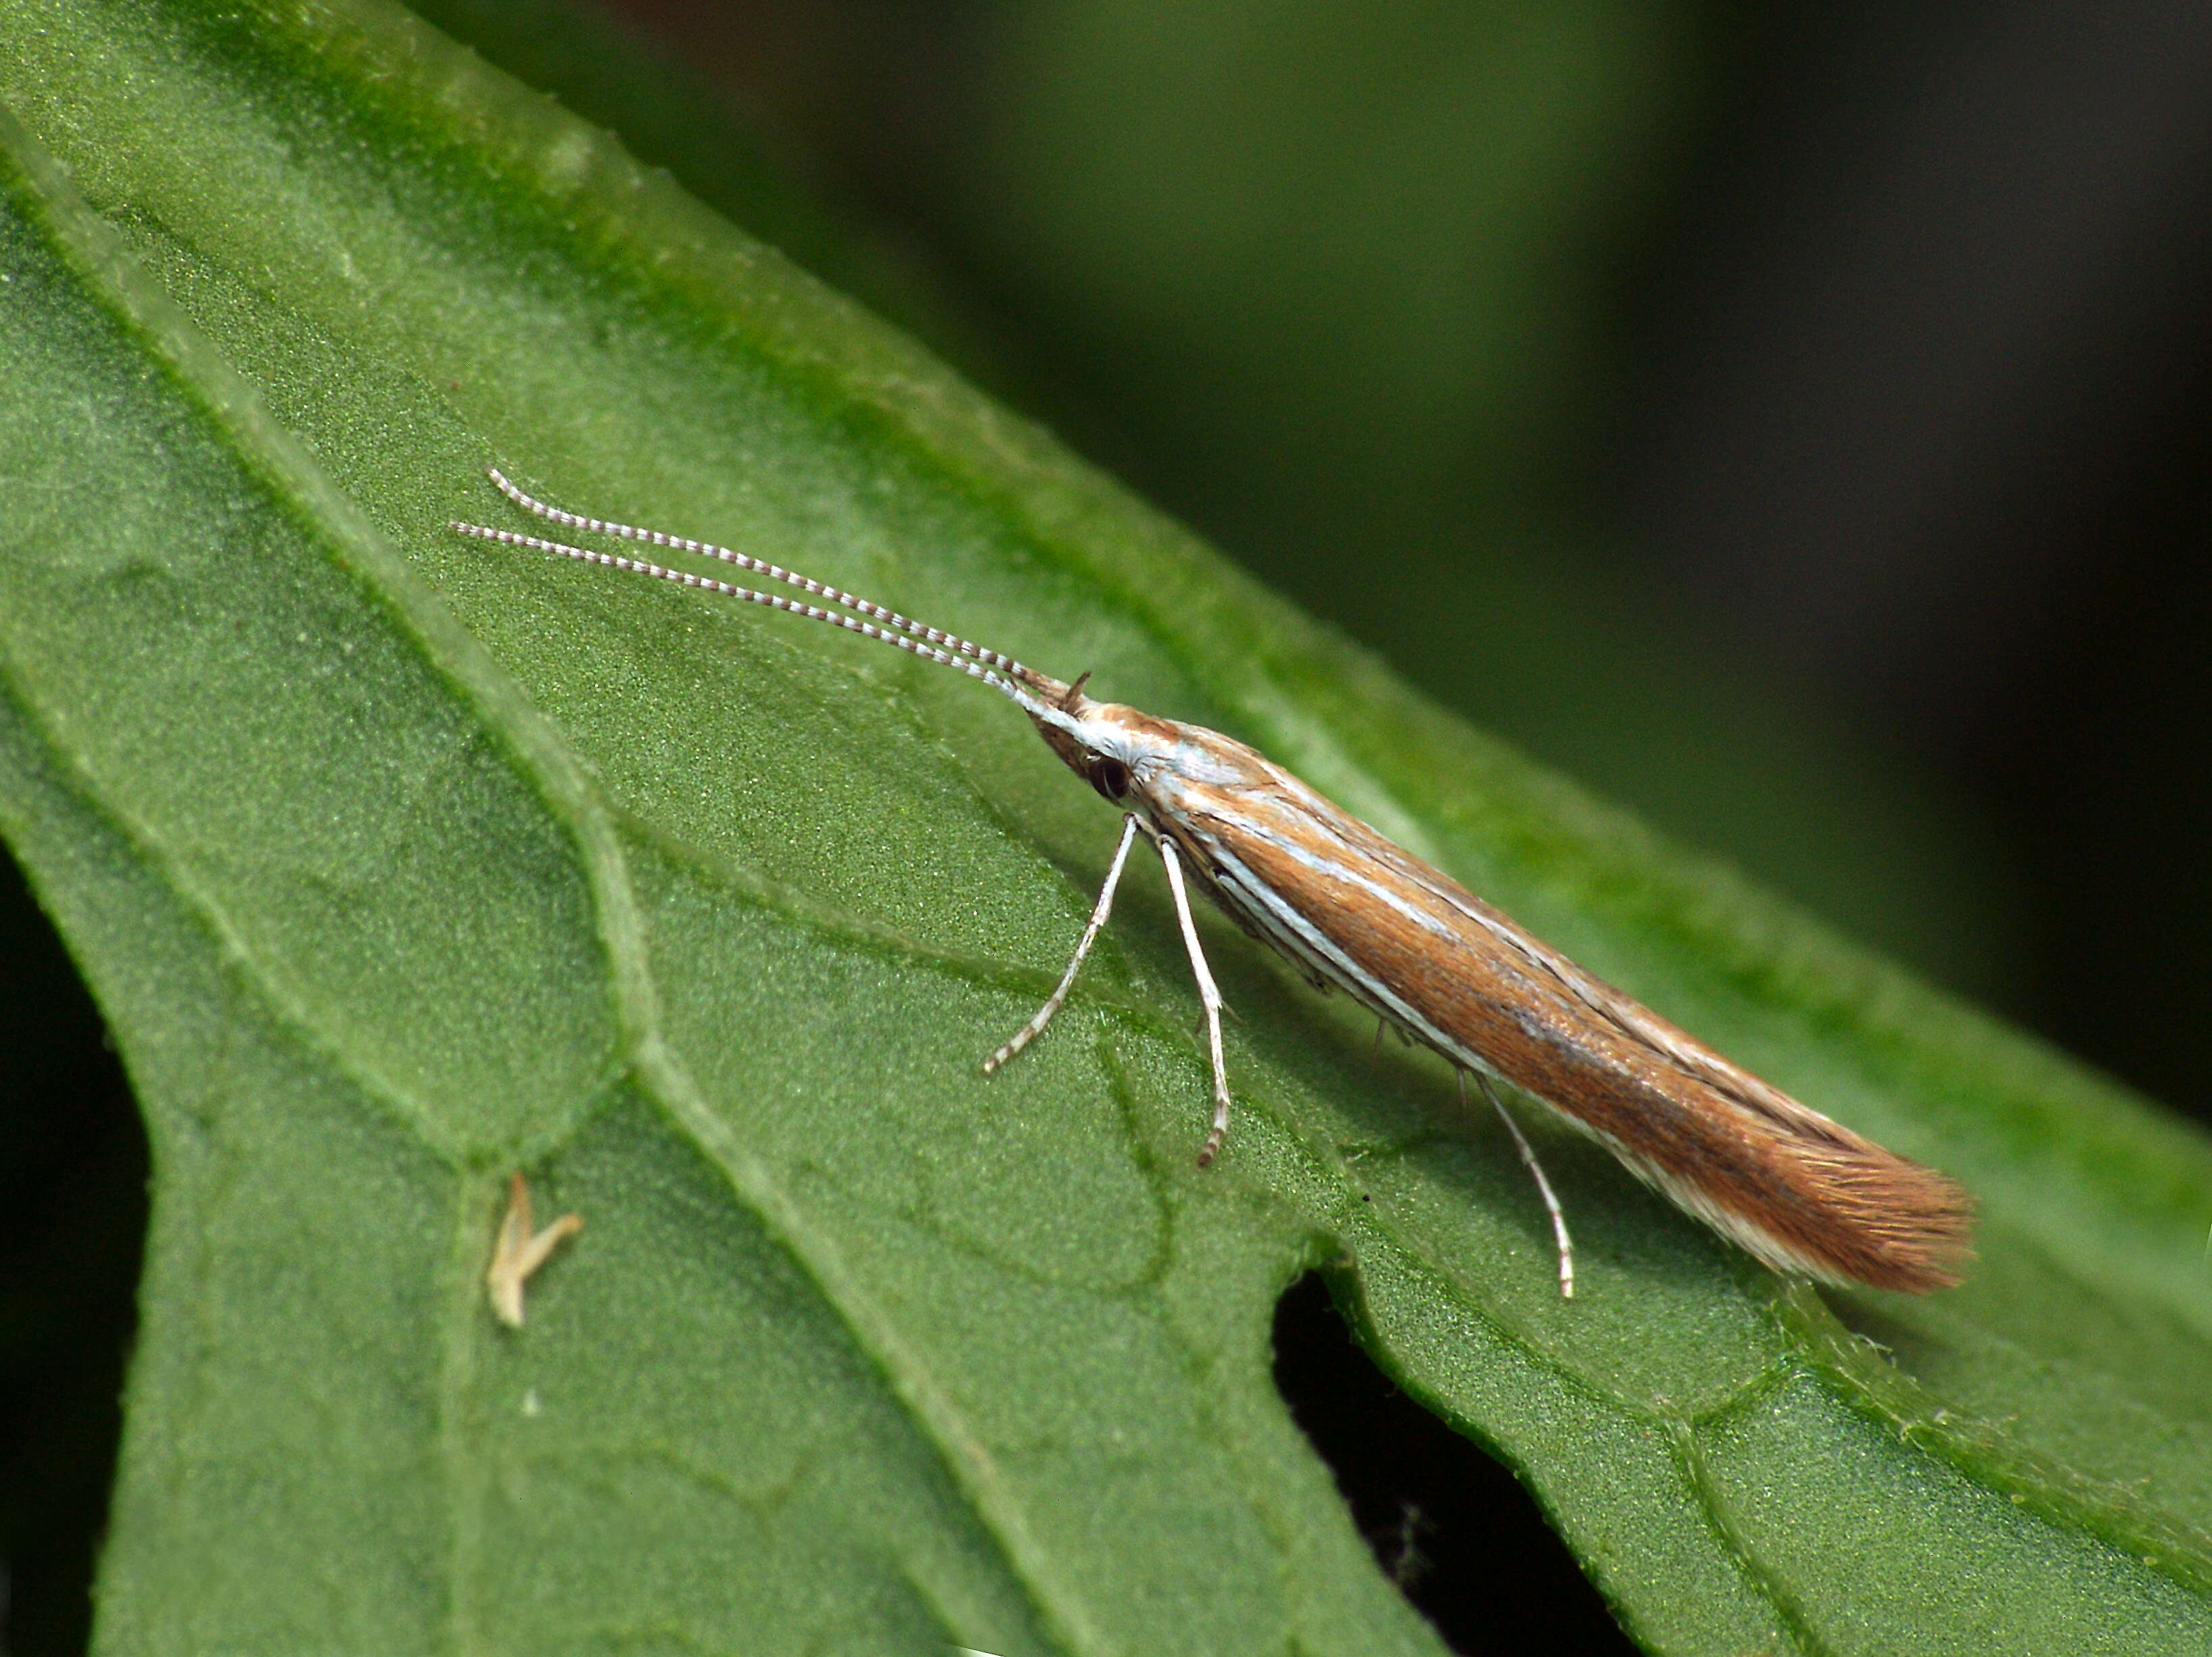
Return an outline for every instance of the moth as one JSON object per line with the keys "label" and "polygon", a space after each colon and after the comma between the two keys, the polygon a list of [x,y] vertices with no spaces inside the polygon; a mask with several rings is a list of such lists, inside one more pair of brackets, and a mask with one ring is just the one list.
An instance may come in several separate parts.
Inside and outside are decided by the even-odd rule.
{"label": "moth", "polygon": [[1104,886],[1061,980],[1036,1015],[985,1062],[993,1072],[1040,1034],[1062,1005],[1108,917],[1132,846],[1141,836],[1160,856],[1206,1018],[1214,1113],[1197,1161],[1207,1165],[1224,1144],[1232,1110],[1221,1036],[1222,1002],[1192,918],[1191,886],[1319,988],[1339,990],[1454,1066],[1463,1092],[1470,1074],[1504,1120],[1535,1181],[1555,1232],[1562,1295],[1574,1293],[1573,1250],[1563,1210],[1532,1148],[1492,1085],[1503,1081],[1607,1148],[1634,1174],[1773,1269],[1832,1282],[1921,1293],[1953,1285],[1967,1252],[1972,1203],[1954,1182],[1863,1138],[1747,1071],[1571,960],[1243,743],[1219,733],[1087,696],[1088,673],[1066,683],[1003,655],[789,570],[722,546],[566,512],[530,496],[494,467],[488,475],[515,506],[563,527],[696,555],[800,589],[821,605],[530,534],[455,521],[456,533],[633,573],[823,621],[978,678],[1020,707],[1050,749],[1125,818]]}

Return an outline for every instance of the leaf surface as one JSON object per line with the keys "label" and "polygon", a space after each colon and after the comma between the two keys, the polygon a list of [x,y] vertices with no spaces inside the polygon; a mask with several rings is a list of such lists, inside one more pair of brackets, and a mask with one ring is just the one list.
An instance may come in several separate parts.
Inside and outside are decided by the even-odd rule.
{"label": "leaf surface", "polygon": [[[22,0],[0,20],[0,417],[9,506],[0,545],[0,819],[98,993],[147,1110],[157,1183],[120,1486],[99,1593],[103,1648],[1385,1653],[1440,1648],[1379,1571],[1270,1384],[1268,1318],[1285,1286],[1317,1265],[1403,1386],[1518,1467],[1637,1638],[1659,1652],[2200,1651],[2212,1644],[2211,1155],[2202,1136],[1845,946],[1450,721],[875,321],[404,13],[369,3],[234,9]],[[1786,1288],[1559,1134],[1539,1136],[1581,1244],[1582,1298],[1555,1299],[1545,1221],[1502,1134],[1456,1112],[1449,1072],[1422,1054],[1370,1055],[1370,1027],[1209,917],[1241,1114],[1221,1164],[1196,1170],[1206,1091],[1193,996],[1162,882],[1139,873],[1061,1023],[999,1078],[976,1063],[1049,990],[1106,865],[1115,820],[987,690],[855,639],[449,536],[449,518],[515,521],[480,478],[495,458],[540,494],[791,563],[1148,708],[1249,739],[1607,977],[1806,1100],[1966,1181],[1984,1205],[1980,1262],[1965,1289],[1923,1302]],[[532,1282],[524,1330],[495,1326],[482,1288],[507,1173],[586,1227]]]}

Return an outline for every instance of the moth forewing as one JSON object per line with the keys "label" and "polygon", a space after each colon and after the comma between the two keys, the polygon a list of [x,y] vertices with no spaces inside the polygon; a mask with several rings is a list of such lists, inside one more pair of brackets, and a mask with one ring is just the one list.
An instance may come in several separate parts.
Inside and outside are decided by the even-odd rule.
{"label": "moth forewing", "polygon": [[1919,1291],[1949,1285],[1966,1242],[1969,1205],[1959,1187],[1810,1110],[1580,967],[1473,894],[1240,744],[1214,736],[1212,781],[1176,779],[1156,790],[1178,838],[1212,854],[1212,891],[1304,970],[1324,976],[1455,1063],[1501,1076],[1610,1148],[1637,1174],[1771,1265],[1831,1280]]}

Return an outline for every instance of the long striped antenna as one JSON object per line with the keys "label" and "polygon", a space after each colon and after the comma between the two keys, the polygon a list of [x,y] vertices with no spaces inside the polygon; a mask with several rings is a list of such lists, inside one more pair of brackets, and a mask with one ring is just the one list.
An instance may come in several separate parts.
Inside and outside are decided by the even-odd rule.
{"label": "long striped antenna", "polygon": [[550,552],[576,560],[752,603],[842,628],[980,679],[1026,709],[1034,706],[1029,688],[1051,695],[1059,683],[1005,655],[919,622],[865,599],[726,547],[650,529],[569,513],[530,496],[495,467],[486,467],[488,477],[510,501],[534,515],[574,530],[623,539],[711,558],[799,588],[856,614],[853,615],[657,564],[578,546],[545,538],[459,521],[449,521],[447,527],[455,533],[504,545]]}

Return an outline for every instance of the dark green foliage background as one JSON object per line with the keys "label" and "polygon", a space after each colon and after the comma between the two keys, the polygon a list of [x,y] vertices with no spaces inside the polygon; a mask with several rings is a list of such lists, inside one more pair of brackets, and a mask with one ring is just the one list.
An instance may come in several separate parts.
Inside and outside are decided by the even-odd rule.
{"label": "dark green foliage background", "polygon": [[[97,1637],[103,1650],[600,1649],[1417,1652],[1438,1648],[1376,1568],[1268,1380],[1267,1319],[1283,1287],[1317,1264],[1406,1389],[1519,1467],[1634,1635],[1656,1651],[2201,1651],[2212,1630],[2212,1478],[2204,1400],[2212,1159],[2201,1136],[1833,939],[1456,724],[925,356],[574,121],[401,13],[373,4],[242,12],[52,0],[0,15],[1,824],[107,1014],[149,1123],[155,1205]],[[1223,1167],[1194,1170],[1205,1082],[1172,920],[1144,877],[1054,1039],[989,1083],[975,1063],[1048,989],[1110,849],[1113,820],[986,691],[868,646],[455,540],[445,520],[499,515],[477,468],[495,456],[544,492],[794,562],[1145,705],[1250,739],[1622,984],[1822,1107],[1961,1176],[1984,1203],[1982,1261],[1967,1288],[1922,1303],[1785,1288],[1568,1141],[1545,1140],[1583,1245],[1584,1299],[1556,1301],[1543,1222],[1500,1136],[1453,1114],[1449,1076],[1418,1055],[1370,1059],[1366,1028],[1216,924],[1243,1117]],[[524,1332],[494,1327],[478,1281],[507,1171],[587,1226],[535,1287]]]}

